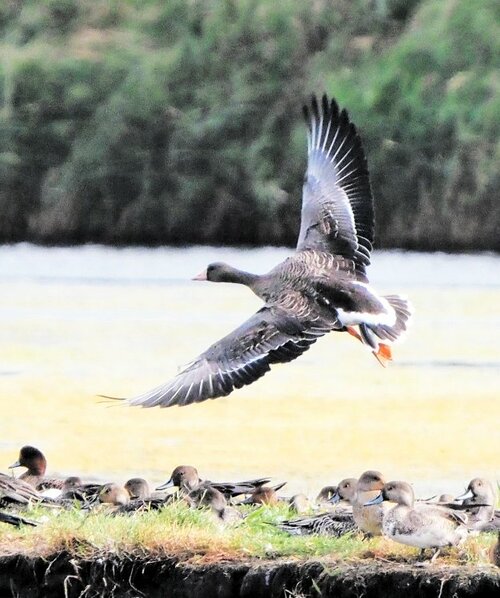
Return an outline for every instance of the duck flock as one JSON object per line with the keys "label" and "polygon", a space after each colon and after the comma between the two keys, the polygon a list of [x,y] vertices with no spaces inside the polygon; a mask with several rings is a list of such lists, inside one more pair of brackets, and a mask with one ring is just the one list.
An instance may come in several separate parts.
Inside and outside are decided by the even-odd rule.
{"label": "duck flock", "polygon": [[[297,517],[272,524],[288,534],[339,537],[349,534],[358,534],[362,537],[385,536],[396,542],[419,548],[424,558],[426,549],[433,549],[431,561],[435,560],[443,546],[460,546],[468,536],[486,532],[500,532],[500,511],[496,510],[497,490],[490,481],[480,478],[471,479],[464,494],[457,497],[447,494],[423,500],[416,499],[411,485],[403,481],[386,481],[380,472],[368,470],[358,478],[345,478],[336,485],[323,487],[314,501],[303,494],[286,497],[278,494],[286,483],[271,485],[268,477],[235,482],[214,482],[201,479],[195,466],[176,466],[167,482],[152,491],[147,481],[140,477],[129,479],[125,484],[84,482],[77,475],[62,479],[46,477],[47,460],[40,450],[31,446],[23,446],[18,459],[10,468],[25,467],[26,471],[18,478],[0,473],[0,522],[20,527],[40,525],[25,515],[33,504],[69,509],[76,508],[91,511],[105,504],[110,516],[128,516],[164,509],[175,503],[183,503],[194,509],[207,509],[220,524],[226,526],[243,525],[249,506],[287,504]],[[498,544],[492,550],[492,560],[498,567],[500,551]]]}

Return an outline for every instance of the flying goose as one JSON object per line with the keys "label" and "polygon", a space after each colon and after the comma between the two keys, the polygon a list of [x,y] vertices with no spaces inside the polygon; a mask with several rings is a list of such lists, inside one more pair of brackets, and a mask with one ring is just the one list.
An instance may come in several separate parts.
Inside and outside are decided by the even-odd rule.
{"label": "flying goose", "polygon": [[232,332],[211,346],[171,380],[145,393],[127,400],[128,404],[146,407],[184,405],[228,395],[235,389],[252,383],[269,371],[273,364],[288,362],[300,356],[320,337],[332,331],[346,331],[368,346],[383,366],[391,357],[391,345],[406,329],[411,312],[407,301],[396,295],[381,296],[369,286],[366,269],[369,264],[374,232],[374,210],[366,159],[359,136],[345,109],[340,112],[336,101],[324,95],[320,103],[314,95],[304,113],[308,127],[308,163],[303,188],[301,224],[296,252],[266,274],[260,275],[242,271],[224,263],[211,263],[195,280],[236,283],[246,285],[264,302],[264,306]]}

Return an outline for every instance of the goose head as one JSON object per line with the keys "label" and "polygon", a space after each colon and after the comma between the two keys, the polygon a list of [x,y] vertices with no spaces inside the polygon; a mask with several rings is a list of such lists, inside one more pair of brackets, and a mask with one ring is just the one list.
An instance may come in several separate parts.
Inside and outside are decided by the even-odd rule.
{"label": "goose head", "polygon": [[205,270],[193,278],[193,280],[200,281],[235,283],[251,286],[259,277],[256,275],[240,270],[223,262],[215,262],[209,264]]}

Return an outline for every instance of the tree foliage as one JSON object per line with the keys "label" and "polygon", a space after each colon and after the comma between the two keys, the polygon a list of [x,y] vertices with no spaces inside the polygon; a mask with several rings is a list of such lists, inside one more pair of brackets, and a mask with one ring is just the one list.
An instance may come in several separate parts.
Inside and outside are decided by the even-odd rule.
{"label": "tree foliage", "polygon": [[0,241],[32,240],[49,243],[95,242],[152,244],[167,243],[294,244],[298,225],[302,177],[305,166],[305,130],[299,109],[310,93],[327,91],[348,107],[365,141],[376,199],[378,245],[434,249],[500,249],[500,212],[497,205],[500,107],[498,73],[499,45],[498,4],[492,0],[317,0],[313,2],[260,0],[87,0],[10,0],[0,6],[0,31],[3,39],[0,72]]}

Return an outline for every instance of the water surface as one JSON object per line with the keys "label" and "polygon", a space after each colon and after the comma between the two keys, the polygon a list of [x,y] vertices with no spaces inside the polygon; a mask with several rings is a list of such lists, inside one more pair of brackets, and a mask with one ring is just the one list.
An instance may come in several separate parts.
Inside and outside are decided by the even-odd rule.
{"label": "water surface", "polygon": [[1,292],[0,297],[0,395],[4,401],[0,430],[0,470],[13,461],[21,444],[37,444],[49,455],[49,470],[122,480],[138,474],[160,482],[178,463],[194,463],[204,477],[219,478],[271,475],[289,481],[288,492],[300,490],[315,493],[320,486],[374,467],[392,478],[409,478],[421,493],[459,490],[476,474],[498,479],[500,404],[500,257],[490,254],[447,255],[375,250],[369,272],[371,282],[381,291],[407,294],[415,308],[415,319],[405,342],[394,347],[395,362],[387,369],[381,368],[367,350],[348,335],[330,334],[294,363],[276,367],[260,381],[227,397],[184,408],[144,410],[104,405],[95,396],[100,393],[129,397],[169,379],[181,364],[189,361],[259,308],[259,300],[240,285],[217,285],[189,280],[211,261],[225,261],[248,271],[265,272],[292,252],[283,248],[239,249],[208,247],[147,249],[141,248],[114,249],[97,246],[46,248],[23,244],[0,247]]}

